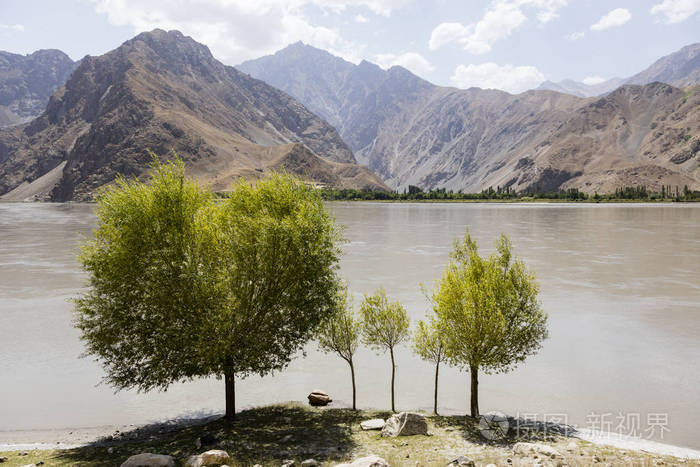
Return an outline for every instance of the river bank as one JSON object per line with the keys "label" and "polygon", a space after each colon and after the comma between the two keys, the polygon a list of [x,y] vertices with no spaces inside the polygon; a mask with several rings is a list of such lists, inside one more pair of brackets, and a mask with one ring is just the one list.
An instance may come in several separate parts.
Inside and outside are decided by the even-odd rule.
{"label": "river bank", "polygon": [[[226,450],[233,460],[230,465],[281,465],[284,460],[293,459],[298,464],[311,457],[321,465],[332,465],[374,453],[385,459],[393,466],[443,466],[460,456],[468,456],[478,466],[493,465],[561,465],[580,466],[596,464],[613,466],[632,465],[700,465],[700,452],[673,446],[639,440],[594,436],[589,433],[574,433],[562,435],[560,430],[509,430],[506,438],[494,441],[485,439],[478,423],[470,418],[461,416],[427,416],[429,436],[382,438],[378,431],[362,431],[360,421],[375,418],[387,418],[392,414],[382,411],[352,411],[348,409],[314,409],[296,402],[244,410],[231,423],[216,416],[203,419],[183,419],[143,426],[127,425],[76,429],[0,432],[0,458],[6,457],[4,465],[19,466],[41,462],[45,465],[70,466],[78,464],[83,467],[118,465],[131,455],[146,452],[173,455],[178,465],[183,465],[188,456],[213,448]],[[520,442],[536,443],[551,447],[557,454],[553,457],[534,452],[524,452],[515,445]]]}

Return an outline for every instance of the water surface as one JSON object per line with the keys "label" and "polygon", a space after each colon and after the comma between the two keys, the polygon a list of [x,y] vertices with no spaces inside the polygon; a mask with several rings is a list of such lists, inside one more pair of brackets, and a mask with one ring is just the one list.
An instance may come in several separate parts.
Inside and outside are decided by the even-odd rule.
{"label": "water surface", "polygon": [[[662,441],[700,449],[700,370],[700,205],[423,204],[334,203],[328,205],[345,229],[346,245],[341,267],[359,304],[362,295],[380,286],[406,306],[413,320],[423,317],[428,305],[419,284],[430,286],[441,274],[454,238],[469,228],[484,252],[492,250],[494,239],[503,231],[511,237],[516,251],[538,275],[543,306],[550,315],[550,335],[539,354],[507,375],[481,376],[481,411],[500,410],[508,413],[552,418],[565,416],[570,423],[625,432],[661,439],[659,427],[647,432],[649,417],[667,417]],[[103,373],[97,361],[79,357],[83,349],[77,331],[71,327],[71,302],[85,281],[75,259],[80,238],[90,235],[95,222],[91,204],[0,204],[0,430],[73,427],[145,422],[175,416],[207,414],[223,410],[223,382],[212,379],[174,385],[165,393],[114,392],[109,386],[99,384]],[[304,400],[311,388],[325,389],[341,404],[351,400],[348,366],[337,357],[317,353],[315,344],[309,344],[306,358],[299,357],[285,372],[263,378],[250,378],[238,383],[237,398],[242,407],[288,400]],[[397,405],[399,409],[431,409],[433,368],[402,348],[397,355]],[[357,356],[358,404],[362,407],[389,408],[389,357],[362,349]],[[465,413],[468,407],[468,375],[454,368],[441,369],[440,408],[445,413]]]}

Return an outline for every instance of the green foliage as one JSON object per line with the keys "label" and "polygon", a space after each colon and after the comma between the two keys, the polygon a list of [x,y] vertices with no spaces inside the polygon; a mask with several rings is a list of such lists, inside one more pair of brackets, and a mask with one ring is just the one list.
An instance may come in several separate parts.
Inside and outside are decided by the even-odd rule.
{"label": "green foliage", "polygon": [[336,301],[339,233],[318,194],[290,175],[275,175],[252,186],[241,181],[226,201],[215,203],[211,194],[186,178],[182,161],[163,164],[155,162],[149,184],[123,178],[100,194],[97,211],[98,223],[94,239],[85,243],[80,260],[89,277],[89,289],[76,300],[76,326],[81,330],[88,354],[97,356],[106,368],[106,380],[117,388],[165,389],[173,382],[203,376],[263,374],[284,368],[314,333],[317,326],[337,312]]}
{"label": "green foliage", "polygon": [[547,318],[537,299],[539,288],[532,273],[528,271],[522,261],[513,258],[510,240],[502,234],[496,245],[498,251],[488,257],[480,257],[476,244],[467,232],[462,242],[456,241],[451,259],[432,297],[437,318],[437,325],[444,344],[447,359],[453,364],[468,369],[471,375],[471,416],[478,416],[478,374],[481,369],[486,373],[507,372],[538,350],[548,334],[546,326]]}
{"label": "green foliage", "polygon": [[413,350],[423,360],[438,364],[444,357],[444,348],[439,331],[434,320],[431,319],[428,323],[421,320],[418,322],[413,335]]}
{"label": "green foliage", "polygon": [[362,342],[378,351],[392,350],[397,346],[410,338],[409,329],[410,322],[405,309],[398,301],[390,302],[383,288],[379,288],[372,296],[365,295],[361,308],[362,330]]}
{"label": "green foliage", "polygon": [[352,306],[352,301],[348,294],[347,286],[338,290],[337,301],[338,311],[329,319],[324,322],[319,328],[318,339],[319,346],[322,351],[326,353],[335,353],[350,364],[359,344],[360,332],[360,322],[357,318]]}
{"label": "green foliage", "polygon": [[447,356],[455,365],[482,369],[486,372],[506,372],[537,351],[548,334],[546,329],[547,315],[542,309],[537,299],[539,288],[532,273],[528,271],[521,260],[513,258],[509,239],[502,234],[497,243],[497,252],[486,258],[479,255],[476,244],[467,232],[462,242],[456,242],[450,261],[433,295],[438,328],[444,341]]}

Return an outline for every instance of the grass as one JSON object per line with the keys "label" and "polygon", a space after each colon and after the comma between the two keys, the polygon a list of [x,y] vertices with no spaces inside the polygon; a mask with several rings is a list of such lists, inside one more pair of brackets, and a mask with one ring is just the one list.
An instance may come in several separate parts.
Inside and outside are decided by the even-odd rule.
{"label": "grass", "polygon": [[[486,441],[480,434],[473,419],[461,416],[433,416],[428,419],[430,436],[382,438],[378,431],[361,431],[359,421],[371,418],[387,418],[391,413],[376,411],[354,411],[347,409],[317,409],[291,403],[250,409],[238,414],[234,421],[219,419],[201,425],[152,430],[141,429],[134,433],[124,433],[117,439],[101,440],[84,447],[68,450],[30,451],[24,456],[17,452],[0,453],[8,458],[2,466],[21,466],[42,461],[47,466],[75,466],[86,467],[119,465],[131,455],[146,452],[173,455],[179,465],[184,465],[187,457],[215,447],[226,450],[232,457],[231,466],[279,466],[284,459],[294,459],[298,466],[304,459],[313,458],[323,465],[332,465],[366,455],[376,454],[387,460],[392,466],[443,466],[460,455],[466,455],[482,466],[492,463],[498,465],[531,465],[536,458],[520,458],[513,453],[512,445],[520,439],[513,437],[497,442]],[[558,462],[571,466],[584,466],[594,464],[597,456],[604,464],[615,465],[653,466],[662,460],[667,465],[678,463],[676,459],[639,452],[624,453],[614,448],[598,446],[578,440],[575,453],[565,450],[571,438],[556,437],[539,433],[538,440],[552,445],[566,457]],[[195,440],[206,434],[216,437],[216,446],[196,447]]]}

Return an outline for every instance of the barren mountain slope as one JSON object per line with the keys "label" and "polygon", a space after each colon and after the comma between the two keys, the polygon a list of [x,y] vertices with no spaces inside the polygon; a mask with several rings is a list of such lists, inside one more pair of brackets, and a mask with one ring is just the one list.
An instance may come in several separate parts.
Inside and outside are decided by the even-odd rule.
{"label": "barren mountain slope", "polygon": [[[682,90],[655,83],[642,87],[626,86],[605,97],[585,99],[550,91],[530,91],[517,95],[475,88],[464,90],[434,86],[398,66],[384,71],[366,62],[356,66],[312,47],[296,44],[271,56],[242,64],[240,68],[293,94],[317,113],[329,115],[361,164],[365,164],[394,188],[401,190],[411,184],[425,188],[446,188],[455,190],[478,191],[489,187],[508,186],[518,190],[538,189],[551,190],[575,186],[588,191],[613,191],[624,184],[638,184],[656,188],[662,184],[700,186],[696,150],[698,114],[696,89]],[[677,163],[669,160],[680,153],[689,155],[685,162]],[[686,129],[682,137],[674,137],[681,127]],[[364,79],[354,78],[353,72]]]}
{"label": "barren mountain slope", "polygon": [[40,50],[28,55],[21,55],[0,51],[0,128],[23,123],[39,115],[45,108],[49,98],[57,88],[64,84],[72,71],[76,68],[77,64],[64,53],[58,50]]}
{"label": "barren mountain slope", "polygon": [[[92,197],[96,188],[112,181],[116,174],[142,175],[149,160],[146,148],[163,155],[177,150],[195,175],[223,190],[237,174],[265,172],[268,168],[267,148],[279,146],[298,151],[293,143],[304,144],[318,161],[345,182],[340,173],[346,164],[355,165],[354,156],[334,129],[288,95],[215,60],[206,47],[175,31],[155,31],[141,34],[101,57],[86,57],[66,85],[53,95],[43,115],[25,126],[0,131],[0,193],[6,193],[24,183],[30,183],[66,161],[60,181],[49,193],[36,193],[54,200],[83,199]],[[383,188],[382,182],[364,168],[352,178],[355,187]],[[286,169],[293,172],[297,169],[290,164]]]}

